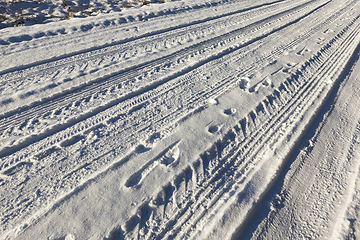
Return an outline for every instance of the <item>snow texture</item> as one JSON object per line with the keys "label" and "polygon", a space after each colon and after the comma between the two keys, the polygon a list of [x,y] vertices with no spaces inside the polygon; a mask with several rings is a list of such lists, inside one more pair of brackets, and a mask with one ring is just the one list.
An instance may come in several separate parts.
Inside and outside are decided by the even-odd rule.
{"label": "snow texture", "polygon": [[356,0],[245,0],[115,1],[63,0],[15,1],[5,0],[0,5],[0,239],[215,239],[360,239],[360,179],[359,175],[360,161],[360,3]]}

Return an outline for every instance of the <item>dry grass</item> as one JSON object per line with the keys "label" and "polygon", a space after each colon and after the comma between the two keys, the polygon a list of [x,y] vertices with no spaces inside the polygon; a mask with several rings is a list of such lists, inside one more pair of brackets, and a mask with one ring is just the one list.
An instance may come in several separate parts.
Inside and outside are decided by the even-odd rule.
{"label": "dry grass", "polygon": [[47,20],[56,21],[74,17],[84,17],[101,13],[115,12],[119,12],[126,8],[135,7],[139,7],[153,3],[164,3],[164,0],[6,0],[0,2],[0,28],[11,26],[16,26],[24,24],[26,22],[43,22]]}

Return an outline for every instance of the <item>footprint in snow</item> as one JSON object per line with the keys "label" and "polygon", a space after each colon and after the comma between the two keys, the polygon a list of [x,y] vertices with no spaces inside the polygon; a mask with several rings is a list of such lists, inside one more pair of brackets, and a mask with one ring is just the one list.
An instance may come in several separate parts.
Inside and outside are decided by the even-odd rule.
{"label": "footprint in snow", "polygon": [[230,116],[230,115],[234,115],[236,113],[236,109],[234,108],[230,108],[225,110],[224,109],[224,114]]}
{"label": "footprint in snow", "polygon": [[153,159],[149,161],[140,169],[129,177],[125,184],[126,187],[138,187],[151,172],[159,165],[170,166],[179,159],[180,155],[180,152],[179,145],[182,141],[180,140],[171,145],[156,157]]}
{"label": "footprint in snow", "polygon": [[214,125],[212,127],[211,125],[208,129],[208,132],[213,134],[219,131],[220,130],[220,126]]}
{"label": "footprint in snow", "polygon": [[243,77],[240,79],[240,83],[239,85],[240,89],[244,90],[244,91],[248,89],[250,85],[250,79],[247,77]]}

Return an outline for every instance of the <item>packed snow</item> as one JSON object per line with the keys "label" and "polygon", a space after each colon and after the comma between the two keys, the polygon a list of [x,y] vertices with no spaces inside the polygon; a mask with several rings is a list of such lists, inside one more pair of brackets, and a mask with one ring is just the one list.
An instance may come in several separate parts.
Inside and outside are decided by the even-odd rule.
{"label": "packed snow", "polygon": [[0,3],[0,239],[215,239],[360,239],[360,60],[360,2],[356,0],[197,0],[166,1],[42,0],[14,1],[7,0]]}

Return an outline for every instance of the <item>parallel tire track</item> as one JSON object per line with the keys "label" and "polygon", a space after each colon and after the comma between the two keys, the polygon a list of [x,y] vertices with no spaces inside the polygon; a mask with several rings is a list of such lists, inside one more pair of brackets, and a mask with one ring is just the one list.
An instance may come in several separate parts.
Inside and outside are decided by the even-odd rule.
{"label": "parallel tire track", "polygon": [[[351,6],[351,4],[347,5],[344,9],[342,9],[333,16],[332,16],[324,22],[312,29],[310,31],[296,39],[290,44],[282,48],[278,49],[278,51],[277,52],[273,52],[268,56],[264,59],[260,59],[260,61],[263,61],[268,60],[271,58],[271,54],[281,54],[282,50],[290,49],[298,42],[299,42],[315,32],[319,30],[319,28],[323,27],[330,23],[345,11],[346,9],[347,8]],[[84,125],[78,130],[71,130],[71,133],[66,133],[64,137],[61,137],[56,140],[55,139],[50,141],[50,144],[54,144],[58,141],[62,141],[67,138],[70,138],[75,135],[78,134],[78,131],[82,131],[84,129]],[[147,96],[143,96],[139,99],[127,106],[133,106],[137,104],[141,104],[141,102],[146,101],[148,100],[150,96],[154,96],[154,91]],[[86,125],[87,127],[85,128],[93,128],[98,123],[107,118],[105,117],[100,117],[100,119],[95,120],[91,123],[87,121]],[[4,162],[3,163],[2,167],[7,166],[11,166],[8,164],[13,164],[19,161],[17,160],[6,159],[8,160]],[[23,159],[28,154],[20,156],[18,159]],[[236,82],[235,78],[231,78],[233,85],[235,81]],[[111,117],[116,119],[118,117],[114,117],[114,113],[111,114]],[[40,148],[44,149],[48,148],[47,146],[43,146]],[[250,67],[254,69],[254,64]],[[110,117],[109,121],[112,121]]]}
{"label": "parallel tire track", "polygon": [[[347,7],[342,9],[333,16],[332,16],[324,22],[310,30],[310,31],[301,36],[297,38],[292,42],[290,44],[279,49],[275,52],[273,52],[263,59],[258,60],[261,61],[268,61],[275,55],[280,54],[287,49],[290,49],[299,42],[306,38],[323,27],[329,24],[346,10],[346,8],[351,6],[351,3]],[[192,102],[196,102],[196,99],[205,99],[215,94],[220,93],[224,90],[224,86],[228,87],[236,83],[236,76],[235,78],[231,78],[225,81],[226,84],[221,83],[217,88],[217,91],[215,87],[209,90],[200,95],[197,95],[195,99],[192,99]],[[150,92],[141,97],[134,102],[130,101],[130,105],[127,105],[129,108],[137,105],[141,105],[143,101],[146,101],[152,97],[156,96],[155,92]],[[50,144],[53,144],[58,141],[62,141],[67,138],[72,138],[70,137],[76,135],[78,131],[83,131],[85,124],[78,130],[71,130],[71,134],[68,133],[63,137],[58,138],[50,141]],[[95,122],[93,124],[87,121],[86,128],[93,128],[98,123],[107,118],[104,116],[97,120],[91,120]],[[4,167],[8,167],[10,163],[13,164],[19,160],[24,158],[27,154],[21,157],[16,160],[7,159],[2,165]],[[242,74],[249,73],[252,69],[256,69],[254,64],[248,70],[239,72]],[[112,117],[107,119],[109,122],[114,121],[110,119],[112,118],[116,119],[117,117],[113,113],[109,115]],[[51,146],[43,146],[40,148],[45,149]],[[126,109],[125,105],[122,109]],[[213,91],[213,94],[210,92]],[[162,92],[162,90],[159,91]]]}
{"label": "parallel tire track", "polygon": [[[2,126],[0,129],[4,134],[7,128],[15,124],[23,122],[29,119],[34,119],[43,114],[47,114],[70,106],[75,102],[79,102],[79,99],[84,99],[83,101],[90,99],[92,95],[109,91],[107,89],[125,82],[122,77],[130,81],[138,74],[137,72],[147,67],[145,66],[140,66],[132,71],[121,74],[118,76],[108,79],[108,81],[96,84],[96,83],[65,95],[62,95],[55,99],[45,102],[40,105],[25,109],[18,113],[3,118],[0,122]],[[256,27],[256,24],[251,25],[242,29],[229,33],[224,36],[217,37],[209,42],[195,45],[176,54],[176,57],[185,56],[198,51],[205,48],[211,48],[210,46],[222,41],[224,37],[231,38],[238,38],[237,35],[242,33],[246,35],[254,28],[258,30],[263,28],[260,26],[268,25],[272,22],[275,25],[279,18],[289,17],[295,13],[290,11],[300,11],[310,3],[306,3],[291,10],[288,10],[277,16],[270,17],[267,22],[262,21],[262,25]],[[127,97],[125,96],[111,101],[106,105],[93,110],[89,113],[81,117],[77,117],[76,120],[70,121],[55,131],[71,126],[68,123],[74,124],[89,117],[89,114],[94,115],[121,102],[130,97],[134,97],[134,93]],[[158,82],[153,83],[137,92],[136,95],[139,95],[150,88],[163,84],[171,79],[171,77]],[[150,65],[171,61],[174,56],[171,56],[166,59],[160,59],[149,64]],[[205,63],[218,56],[211,56],[210,58],[194,66],[187,70],[188,71]],[[223,55],[232,52],[242,47],[242,45],[219,54]],[[275,28],[271,32],[266,34],[266,36],[279,29]],[[7,153],[16,151],[14,150],[5,149]],[[33,141],[38,141],[40,137],[36,137]],[[257,37],[251,41],[256,41],[259,37]],[[19,145],[14,148],[21,149]],[[280,25],[280,29],[284,27],[284,25]],[[306,13],[302,18],[310,13]],[[5,156],[3,152],[1,155]],[[246,45],[249,43],[243,43]],[[317,7],[318,8],[325,4]],[[288,22],[285,26],[289,24]],[[298,21],[299,19],[294,20]]]}
{"label": "parallel tire track", "polygon": [[[215,23],[202,22],[202,25],[193,28],[184,27],[184,29],[177,29],[148,37],[117,46],[106,48],[93,52],[85,53],[79,56],[69,58],[54,62],[54,66],[37,71],[36,68],[45,68],[39,65],[33,69],[26,70],[17,77],[14,78],[15,73],[8,74],[10,76],[5,75],[5,79],[1,82],[7,86],[10,86],[15,83],[14,89],[17,84],[23,85],[24,84],[28,85],[32,78],[36,82],[47,81],[52,80],[50,84],[34,91],[38,92],[57,87],[63,83],[57,79],[56,75],[65,75],[60,78],[67,79],[65,72],[68,71],[70,73],[81,69],[86,72],[86,68],[90,68],[90,73],[98,69],[101,66],[95,66],[95,70],[93,65],[101,64],[108,67],[110,66],[119,65],[119,60],[128,61],[128,56],[125,60],[125,55],[129,55],[131,60],[133,53],[139,54],[146,51],[149,56],[156,54],[156,51],[151,53],[147,52],[147,48],[151,49],[156,45],[163,45],[171,39],[181,45],[181,39],[186,38],[190,35],[195,35],[199,38],[204,38],[207,34],[211,34],[214,30],[234,25],[242,24],[243,21],[247,21],[252,22],[252,18],[262,17],[278,11],[278,2],[276,2],[250,8],[248,11],[244,10],[239,13],[236,12],[229,15],[224,19],[219,18]],[[10,112],[4,113],[4,117],[28,108],[56,98],[63,94],[76,91],[84,87],[96,83],[109,81],[107,78],[100,78],[96,77],[96,79],[81,85],[38,102],[34,102],[29,106],[25,106]],[[148,68],[141,70],[141,66],[137,66],[136,71],[140,71],[139,77],[146,70],[152,72],[148,69],[161,69],[165,65],[159,62],[147,62],[140,65]],[[21,95],[21,98],[25,99],[35,94],[33,90]],[[118,74],[126,72],[134,68],[124,68],[117,66],[118,70],[122,70]],[[14,99],[4,99],[2,103],[11,103]],[[289,1],[286,5],[291,5],[293,1]],[[70,61],[70,63],[62,63],[65,61]],[[30,70],[30,75],[25,73]],[[68,78],[73,78],[69,74]]]}
{"label": "parallel tire track", "polygon": [[[84,125],[79,118],[67,125],[61,126],[52,132],[55,133],[69,127],[68,131],[55,136],[48,132],[38,138],[33,138],[30,143],[46,138],[46,143],[40,142],[35,146],[25,148],[29,143],[20,144],[18,149],[14,148],[7,152],[2,152],[1,169],[8,169],[22,161],[27,157],[35,153],[40,154],[56,144],[65,145],[70,143],[72,139],[83,132],[95,127],[108,121],[111,127],[124,112],[128,113],[149,101],[152,105],[157,101],[152,101],[157,97],[183,84],[179,82],[170,86],[164,87],[160,84],[158,86],[150,85],[147,89],[143,89],[132,96],[125,98],[116,114],[110,113],[107,115],[98,114],[91,112],[89,114],[83,115]],[[286,82],[271,96],[257,107],[247,118],[239,123],[224,139],[231,142],[235,135],[239,141],[244,141],[251,138],[254,127],[262,126],[262,122],[266,121],[267,115],[276,114],[277,108],[282,106],[287,100],[286,95],[295,94],[291,91],[298,89],[299,84],[296,78]],[[183,178],[188,182],[194,182],[205,181],[210,164],[211,170],[218,162],[212,160],[215,150],[215,155],[221,156],[227,147],[223,140],[215,144],[216,148],[203,155],[199,161],[190,167],[172,183],[168,185],[170,190],[161,193],[160,195],[172,196],[169,194],[175,185],[176,193],[182,194],[179,189],[183,182],[181,179]],[[193,95],[186,99],[184,104],[188,106],[194,106],[196,107],[211,96],[217,96],[237,84],[238,75],[250,73],[258,68],[253,64],[250,66],[241,70],[231,77],[205,90],[199,94]],[[277,56],[281,55],[286,49],[290,49],[319,30],[332,22],[336,19],[349,8],[357,2],[353,0],[345,7],[332,16],[313,28],[302,34],[294,40],[259,60],[256,64],[262,64]],[[154,125],[159,125],[162,121],[172,122],[179,118],[189,113],[177,109],[168,112],[162,116],[152,118]],[[128,124],[123,131],[131,132],[136,129],[135,137],[147,131],[151,128],[146,122],[140,126],[134,127]],[[280,28],[281,30],[300,20],[305,18],[322,7],[320,7],[297,19]],[[84,163],[83,166],[90,166],[101,158],[96,156],[88,162]],[[157,206],[157,203],[144,203],[144,208],[139,212],[144,212],[148,207]],[[315,58],[308,68],[316,67],[316,62],[325,60]],[[274,29],[261,37],[269,36],[273,33],[278,31],[279,29]],[[113,138],[113,144],[111,147],[116,148],[120,146]],[[69,172],[68,176],[74,173],[82,167],[78,167]],[[99,113],[112,106],[108,105],[99,110]],[[127,228],[126,232],[129,237],[132,233],[132,230]],[[203,174],[197,174],[197,169],[203,169]],[[142,214],[141,219],[147,220],[146,213]],[[222,53],[222,56],[234,51],[232,49],[227,52]],[[257,38],[253,40],[255,46],[258,40],[262,39]],[[146,91],[154,87],[159,87],[153,91]],[[171,76],[163,81],[169,81],[173,78]],[[24,150],[19,153],[11,154],[18,150]],[[169,222],[166,226],[172,226],[173,222]],[[325,54],[318,57],[323,59]],[[74,126],[80,122],[81,126]],[[126,144],[126,138],[122,144]],[[109,140],[105,137],[103,141]],[[27,202],[23,204],[32,205]],[[256,47],[261,46],[260,42]],[[239,50],[243,46],[238,46]],[[204,194],[199,192],[199,196]],[[165,232],[161,234],[165,237]],[[153,233],[157,231],[150,230]],[[114,134],[112,137],[117,138]],[[199,67],[197,65],[192,68]],[[311,70],[308,74],[312,74]],[[187,69],[185,72],[192,69]]]}
{"label": "parallel tire track", "polygon": [[[326,45],[311,59],[306,63],[300,71],[287,80],[269,96],[252,112],[245,118],[239,121],[238,125],[228,131],[224,138],[215,143],[210,149],[201,155],[199,159],[165,186],[162,192],[156,194],[152,200],[143,204],[132,218],[120,228],[113,231],[113,236],[122,232],[126,239],[136,237],[140,239],[181,238],[187,238],[191,236],[192,226],[221,206],[219,199],[237,183],[241,185],[242,179],[249,177],[249,166],[259,164],[255,157],[265,145],[276,142],[284,128],[284,123],[291,122],[298,116],[303,114],[321,92],[324,96],[329,91],[342,71],[338,71],[346,65],[359,42],[358,36],[360,27],[358,21],[360,16],[357,16],[347,27]],[[291,128],[298,123],[294,122],[286,127]],[[331,82],[327,81],[332,77],[336,78]],[[321,105],[320,99],[317,104]],[[166,231],[172,228],[171,232]]]}
{"label": "parallel tire track", "polygon": [[[128,69],[121,72],[117,75],[108,79],[101,79],[97,82],[93,82],[79,86],[67,92],[60,93],[60,96],[55,96],[50,99],[44,100],[38,105],[33,105],[19,109],[14,112],[4,113],[4,117],[0,121],[0,132],[4,131],[5,128],[27,119],[33,118],[46,112],[50,112],[55,109],[60,109],[70,102],[77,101],[81,101],[94,94],[105,91],[110,87],[119,85],[124,82],[133,80],[137,76],[141,76],[143,72],[147,72],[151,69],[159,68],[170,64],[178,59],[184,58],[192,54],[215,45],[220,42],[224,42],[222,38],[232,39],[237,38],[235,36],[252,28],[256,25],[262,23],[260,22],[254,23],[249,26],[236,30],[232,32],[197,44],[160,59],[143,64],[130,70]],[[295,11],[300,8],[309,4],[309,2],[293,9]],[[286,11],[277,15],[279,18],[280,17],[290,11]],[[266,19],[275,18],[276,15]]]}
{"label": "parallel tire track", "polygon": [[[0,86],[8,85],[20,81],[24,78],[31,78],[35,76],[43,76],[42,72],[46,72],[46,75],[50,75],[70,66],[79,65],[79,63],[85,64],[91,60],[97,59],[106,60],[102,57],[109,55],[109,58],[114,58],[115,53],[119,53],[123,55],[128,50],[139,48],[147,48],[149,44],[153,45],[158,43],[159,44],[166,39],[180,36],[184,36],[190,31],[194,34],[199,34],[205,30],[210,31],[210,29],[217,28],[226,27],[226,24],[237,24],[239,20],[246,21],[265,14],[270,13],[282,2],[287,1],[287,5],[291,3],[291,1],[285,0],[278,0],[271,2],[257,5],[218,16],[205,19],[201,21],[197,21],[182,25],[175,28],[163,29],[160,31],[130,39],[95,50],[90,50],[84,53],[78,54],[44,64],[40,64],[36,66],[17,71],[11,72],[7,74],[3,74],[0,79]],[[68,71],[72,71],[71,67]]]}

